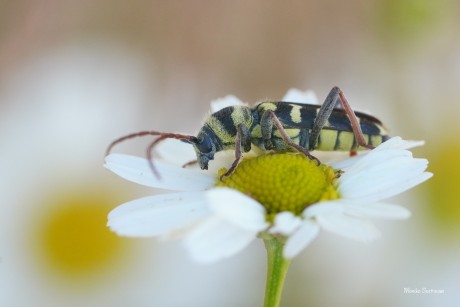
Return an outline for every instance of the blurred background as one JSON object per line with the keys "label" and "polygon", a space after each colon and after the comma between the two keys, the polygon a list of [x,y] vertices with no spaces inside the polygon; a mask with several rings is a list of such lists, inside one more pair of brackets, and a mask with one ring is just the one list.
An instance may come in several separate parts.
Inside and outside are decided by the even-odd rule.
{"label": "blurred background", "polygon": [[[407,206],[414,214],[407,222],[379,222],[383,239],[371,244],[356,243],[324,233],[295,260],[288,275],[282,306],[460,306],[460,204],[457,193],[460,182],[460,92],[460,3],[454,0],[286,1],[150,1],[63,0],[17,1],[0,0],[0,306],[262,306],[265,277],[265,252],[261,241],[234,257],[211,265],[199,265],[189,260],[178,242],[158,242],[152,239],[130,240],[117,237],[105,228],[107,212],[122,203],[154,192],[117,178],[102,167],[106,146],[116,137],[134,131],[147,129],[192,133],[199,128],[211,100],[231,93],[250,104],[266,98],[280,99],[289,88],[312,89],[322,101],[334,84],[341,86],[353,108],[369,111],[383,121],[392,134],[408,139],[426,140],[426,146],[413,151],[416,156],[429,158],[434,178],[392,202]],[[146,140],[134,140],[119,147],[119,151],[143,156]],[[444,290],[444,294],[404,294],[404,288]]]}

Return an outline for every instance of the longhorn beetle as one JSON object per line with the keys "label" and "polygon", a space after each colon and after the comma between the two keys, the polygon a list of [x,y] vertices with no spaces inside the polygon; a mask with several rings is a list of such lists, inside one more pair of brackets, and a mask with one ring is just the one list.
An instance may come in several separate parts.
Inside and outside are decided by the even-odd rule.
{"label": "longhorn beetle", "polygon": [[318,159],[309,153],[313,150],[334,151],[349,151],[353,155],[359,149],[372,149],[376,146],[386,141],[389,137],[381,122],[376,118],[367,114],[353,111],[347,101],[343,93],[338,87],[334,87],[329,93],[322,106],[318,105],[286,102],[261,102],[252,108],[242,105],[226,107],[210,115],[206,120],[196,136],[154,131],[142,131],[126,135],[115,140],[110,144],[107,150],[107,156],[115,145],[128,139],[150,135],[158,136],[147,148],[147,158],[155,175],[160,177],[153,164],[152,157],[153,150],[158,143],[169,138],[177,139],[193,145],[197,157],[197,161],[202,169],[208,169],[208,161],[213,160],[216,152],[231,149],[235,150],[235,160],[226,173],[222,175],[220,179],[233,173],[242,158],[242,153],[250,150],[252,144],[266,150],[273,150],[277,152],[288,151],[299,151],[309,158],[320,163]]}

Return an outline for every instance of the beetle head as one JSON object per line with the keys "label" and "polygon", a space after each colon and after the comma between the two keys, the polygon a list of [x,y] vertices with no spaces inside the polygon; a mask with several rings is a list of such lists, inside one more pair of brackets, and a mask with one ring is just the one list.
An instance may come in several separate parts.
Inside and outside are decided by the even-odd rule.
{"label": "beetle head", "polygon": [[198,137],[190,140],[182,140],[192,144],[195,150],[197,158],[197,162],[199,163],[201,169],[206,170],[208,169],[208,165],[209,161],[214,159],[214,156],[216,152],[216,147],[212,139],[208,134],[204,133],[199,133]]}

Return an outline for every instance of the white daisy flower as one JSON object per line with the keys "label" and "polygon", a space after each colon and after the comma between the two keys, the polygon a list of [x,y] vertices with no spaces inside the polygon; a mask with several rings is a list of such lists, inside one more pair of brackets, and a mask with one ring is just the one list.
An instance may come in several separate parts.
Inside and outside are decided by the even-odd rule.
{"label": "white daisy flower", "polygon": [[[155,159],[155,165],[161,176],[161,180],[153,174],[146,159],[120,154],[111,154],[106,157],[106,167],[123,178],[142,185],[175,191],[171,193],[151,196],[128,202],[114,209],[108,216],[108,227],[119,235],[133,237],[182,238],[186,249],[194,260],[205,262],[211,262],[234,255],[258,237],[278,237],[284,242],[283,256],[287,259],[295,257],[315,238],[321,229],[355,240],[370,241],[379,237],[379,232],[369,220],[374,218],[391,219],[407,219],[411,213],[405,208],[381,202],[417,185],[431,177],[431,173],[425,172],[428,162],[424,159],[415,159],[407,149],[422,144],[421,142],[404,141],[399,137],[395,137],[365,154],[329,165],[318,165],[301,154],[265,154],[243,160],[232,174],[221,181],[218,177],[225,171],[212,168],[220,164],[228,167],[233,162],[234,156],[216,156],[208,171],[202,171],[196,168],[182,168],[183,163],[195,159],[193,148],[180,142],[165,142],[157,147],[165,159]],[[185,151],[181,163],[177,149],[172,148],[174,143]],[[231,104],[237,102],[232,98]],[[170,157],[169,152],[176,153]]]}

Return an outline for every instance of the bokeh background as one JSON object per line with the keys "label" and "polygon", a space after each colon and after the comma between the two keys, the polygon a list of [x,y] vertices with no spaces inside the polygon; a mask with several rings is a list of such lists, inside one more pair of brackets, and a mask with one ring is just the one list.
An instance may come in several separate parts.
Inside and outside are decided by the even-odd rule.
{"label": "bokeh background", "polygon": [[[150,1],[64,0],[16,1],[0,0],[0,306],[262,306],[266,262],[263,244],[257,242],[236,256],[212,265],[199,265],[189,260],[178,242],[159,242],[150,239],[132,240],[118,238],[105,228],[107,213],[118,204],[150,194],[151,190],[126,182],[102,168],[105,147],[115,138],[126,133],[146,129],[192,133],[198,129],[212,99],[232,93],[245,101],[254,102],[267,98],[280,99],[289,88],[313,89],[321,101],[334,85],[340,85],[354,109],[370,111],[381,119],[392,133],[408,139],[426,140],[426,147],[414,150],[416,156],[429,158],[434,178],[394,201],[407,207],[414,213],[407,222],[378,222],[384,239],[371,244],[356,243],[324,233],[295,260],[288,275],[282,306],[460,306],[460,204],[458,194],[460,179],[460,92],[460,2],[453,0],[422,0],[196,1]],[[146,140],[135,140],[119,147],[120,151],[143,156]],[[404,288],[444,290],[445,294],[404,294]]]}

